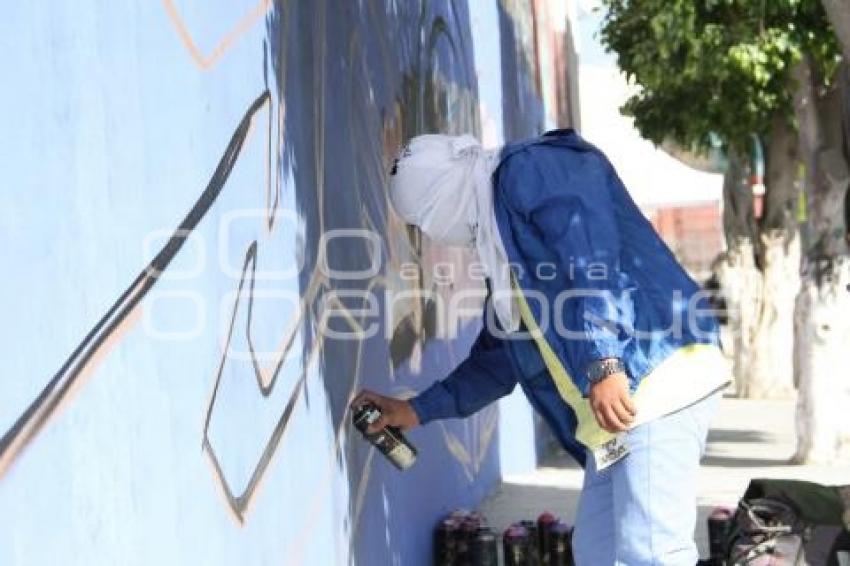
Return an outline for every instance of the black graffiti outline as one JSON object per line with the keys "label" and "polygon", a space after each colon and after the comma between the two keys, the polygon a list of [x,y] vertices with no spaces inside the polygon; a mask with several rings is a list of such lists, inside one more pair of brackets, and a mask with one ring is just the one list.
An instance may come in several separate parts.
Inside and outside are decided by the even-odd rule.
{"label": "black graffiti outline", "polygon": [[[274,371],[268,383],[264,384],[251,338],[251,324],[253,308],[255,275],[257,262],[258,245],[256,240],[250,244],[246,254],[223,350],[205,415],[202,444],[203,449],[209,457],[216,478],[230,508],[239,522],[244,522],[245,515],[277,449],[290,420],[296,404],[304,388],[312,358],[318,353],[322,342],[310,352],[309,358],[303,365],[300,373],[282,413],[269,437],[245,487],[239,494],[235,494],[222,468],[217,454],[209,437],[209,429],[217,399],[218,391],[222,378],[242,299],[247,300],[245,330],[258,389],[264,398],[268,398],[272,392],[297,333],[293,331],[288,338],[276,363]],[[246,278],[250,278],[248,291],[243,294]]]}
{"label": "black graffiti outline", "polygon": [[0,478],[4,475],[10,466],[37,435],[81,376],[93,358],[120,327],[153,287],[182,247],[186,239],[209,211],[223,189],[237,161],[250,129],[253,118],[263,106],[270,103],[272,95],[266,88],[250,105],[233,134],[206,187],[164,246],[119,297],[83,339],[36,397],[0,439]]}

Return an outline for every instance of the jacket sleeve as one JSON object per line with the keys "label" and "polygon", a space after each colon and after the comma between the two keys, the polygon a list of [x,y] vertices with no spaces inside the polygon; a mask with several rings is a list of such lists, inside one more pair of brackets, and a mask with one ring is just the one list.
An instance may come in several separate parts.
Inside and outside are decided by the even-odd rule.
{"label": "jacket sleeve", "polygon": [[573,367],[584,374],[579,379],[573,378],[583,395],[588,395],[587,366],[595,360],[623,356],[625,347],[633,335],[634,315],[629,286],[620,269],[621,243],[612,195],[619,180],[610,162],[597,150],[566,150],[562,148],[541,147],[510,160],[502,173],[503,180],[509,187],[505,194],[511,207],[537,236],[568,282],[568,289],[559,302],[554,296],[554,314],[563,324],[555,330],[559,339],[569,341],[566,350],[574,360]]}
{"label": "jacket sleeve", "polygon": [[510,393],[514,388],[517,382],[504,340],[498,339],[489,332],[485,324],[471,349],[467,358],[444,379],[436,382],[420,394],[409,400],[422,425],[434,420],[469,416],[497,399]]}

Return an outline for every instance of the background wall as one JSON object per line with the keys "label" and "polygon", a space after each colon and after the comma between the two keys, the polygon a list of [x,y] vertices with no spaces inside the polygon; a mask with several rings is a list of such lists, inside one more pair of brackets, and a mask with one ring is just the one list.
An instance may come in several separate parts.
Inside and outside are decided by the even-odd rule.
{"label": "background wall", "polygon": [[[576,122],[570,15],[561,2],[307,2],[163,0],[159,2],[86,2],[12,3],[0,23],[0,62],[6,87],[0,91],[0,165],[0,234],[4,242],[2,354],[0,358],[0,564],[425,564],[430,554],[430,529],[439,515],[456,506],[474,506],[498,479],[501,469],[531,467],[543,436],[524,401],[515,395],[467,420],[439,422],[410,433],[421,454],[414,469],[400,475],[351,431],[347,402],[363,386],[394,394],[412,394],[440,378],[464,357],[477,330],[479,297],[471,293],[467,312],[447,321],[439,305],[480,287],[462,275],[467,253],[431,247],[389,212],[385,192],[386,169],[406,138],[422,132],[473,132],[490,145]],[[349,231],[367,228],[375,237]]]}

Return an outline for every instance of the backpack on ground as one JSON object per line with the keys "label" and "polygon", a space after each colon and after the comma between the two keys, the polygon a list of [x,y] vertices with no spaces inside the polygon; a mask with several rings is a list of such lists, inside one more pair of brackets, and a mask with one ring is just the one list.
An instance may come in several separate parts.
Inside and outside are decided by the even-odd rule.
{"label": "backpack on ground", "polygon": [[756,479],[751,481],[735,512],[731,516],[723,529],[714,536],[711,564],[721,566],[850,566],[850,486],[826,486],[805,481],[766,479]]}

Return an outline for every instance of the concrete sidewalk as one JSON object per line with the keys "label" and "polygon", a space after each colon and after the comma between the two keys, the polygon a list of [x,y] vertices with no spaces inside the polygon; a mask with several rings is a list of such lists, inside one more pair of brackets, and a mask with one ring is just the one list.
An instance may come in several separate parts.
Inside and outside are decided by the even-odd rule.
{"label": "concrete sidewalk", "polygon": [[[714,506],[720,504],[734,506],[751,478],[762,477],[801,479],[828,484],[850,484],[850,465],[837,467],[803,466],[787,465],[795,447],[794,418],[794,401],[755,401],[726,398],[722,402],[711,429],[699,479],[699,518],[696,531],[701,556],[707,556],[705,518]],[[525,518],[536,518],[541,511],[549,510],[571,524],[574,518],[582,481],[582,470],[560,451],[548,458],[543,465],[532,473],[506,477],[501,485],[483,504],[481,510],[498,533],[512,522]]]}

